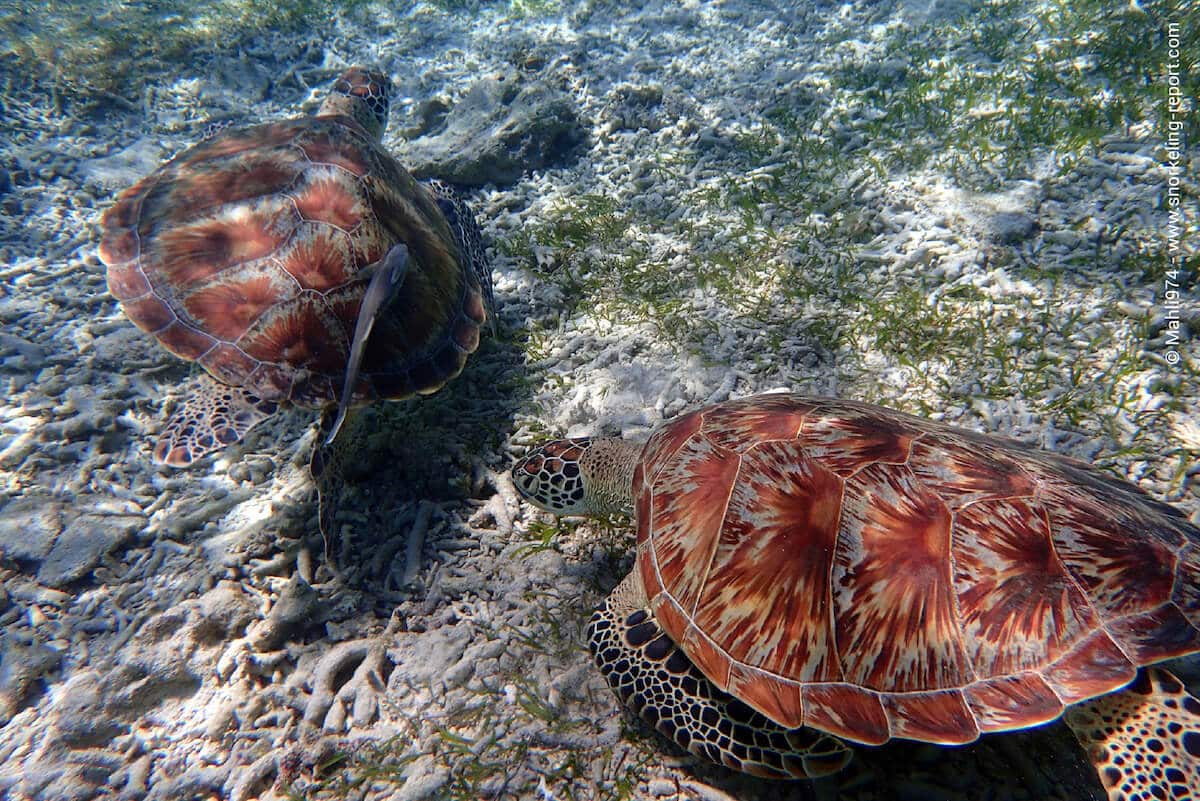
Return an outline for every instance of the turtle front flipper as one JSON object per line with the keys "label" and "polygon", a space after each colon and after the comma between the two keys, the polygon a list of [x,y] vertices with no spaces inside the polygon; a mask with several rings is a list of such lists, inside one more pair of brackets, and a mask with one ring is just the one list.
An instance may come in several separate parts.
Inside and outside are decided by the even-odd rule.
{"label": "turtle front flipper", "polygon": [[1110,801],[1149,801],[1153,799],[1200,799],[1200,701],[1191,695],[1175,676],[1162,668],[1145,668],[1131,685],[1122,691],[1069,707],[1064,718],[1095,764]]}
{"label": "turtle front flipper", "polygon": [[482,232],[474,215],[464,199],[451,187],[435,179],[425,181],[426,187],[431,191],[438,206],[450,227],[461,255],[478,282],[484,301],[485,314],[491,335],[496,335],[495,302],[491,266],[486,254]]}
{"label": "turtle front flipper", "polygon": [[333,442],[344,421],[358,377],[368,338],[380,313],[396,295],[407,274],[409,266],[409,253],[406,245],[399,243],[392,247],[384,258],[371,267],[372,275],[361,302],[347,363],[344,382],[336,417],[325,440],[327,445]]}
{"label": "turtle front flipper", "polygon": [[784,728],[713,685],[684,653],[658,626],[647,602],[636,568],[617,588],[593,616],[588,627],[588,639],[595,662],[618,697],[658,731],[692,753],[731,768],[765,778],[780,779],[813,778],[837,772],[851,759],[851,750],[840,740],[811,728]]}
{"label": "turtle front flipper", "polygon": [[205,376],[200,378],[179,407],[171,415],[154,445],[153,458],[156,463],[177,467],[185,467],[211,452],[241,440],[249,430],[279,409],[276,402],[263,400],[244,388],[225,385]]}

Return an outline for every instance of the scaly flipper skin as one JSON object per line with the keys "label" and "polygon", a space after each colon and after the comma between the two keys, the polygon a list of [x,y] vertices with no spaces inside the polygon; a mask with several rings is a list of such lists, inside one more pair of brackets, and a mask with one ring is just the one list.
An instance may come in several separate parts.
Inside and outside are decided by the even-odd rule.
{"label": "scaly flipper skin", "polygon": [[851,752],[840,740],[812,729],[785,729],[714,686],[659,627],[650,611],[637,571],[626,578],[593,616],[587,629],[591,652],[604,677],[619,698],[657,730],[696,755],[739,771],[770,779],[813,778],[837,772],[851,759]]}
{"label": "scaly flipper skin", "polygon": [[1191,695],[1176,677],[1162,668],[1145,668],[1127,689],[1070,707],[1063,717],[1094,763],[1111,801],[1150,801],[1200,798],[1200,701]]}
{"label": "scaly flipper skin", "polygon": [[483,296],[488,323],[492,334],[496,333],[494,290],[490,263],[487,257],[482,232],[471,209],[457,192],[446,184],[435,179],[429,179],[424,183],[433,193],[436,201],[447,221],[464,256],[478,280]]}
{"label": "scaly flipper skin", "polygon": [[263,400],[244,388],[225,385],[205,376],[199,379],[196,385],[170,417],[155,444],[152,457],[156,463],[177,467],[185,467],[211,452],[241,440],[249,430],[275,412],[278,407],[277,403]]}

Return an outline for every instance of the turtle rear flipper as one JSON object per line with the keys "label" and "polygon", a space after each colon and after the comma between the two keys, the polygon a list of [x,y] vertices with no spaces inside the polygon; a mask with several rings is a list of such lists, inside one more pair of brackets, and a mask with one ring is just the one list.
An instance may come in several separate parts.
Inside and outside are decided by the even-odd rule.
{"label": "turtle rear flipper", "polygon": [[1063,717],[1094,763],[1111,801],[1140,801],[1159,798],[1174,799],[1200,799],[1200,701],[1191,695],[1175,676],[1162,668],[1145,668],[1133,683],[1123,691],[1091,700],[1069,708]]}
{"label": "turtle rear flipper", "polygon": [[364,439],[366,432],[363,425],[365,414],[363,409],[350,408],[344,416],[338,411],[328,407],[322,413],[310,456],[309,470],[317,492],[318,524],[324,543],[326,557],[330,555],[331,540],[336,539],[338,531],[336,523],[341,502],[348,485],[346,473],[356,453],[361,454],[365,448]]}
{"label": "turtle rear flipper", "polygon": [[154,445],[153,458],[156,463],[177,467],[184,467],[213,451],[241,440],[250,429],[274,413],[278,408],[278,403],[264,400],[244,388],[225,385],[205,376],[196,381],[188,395],[170,417]]}

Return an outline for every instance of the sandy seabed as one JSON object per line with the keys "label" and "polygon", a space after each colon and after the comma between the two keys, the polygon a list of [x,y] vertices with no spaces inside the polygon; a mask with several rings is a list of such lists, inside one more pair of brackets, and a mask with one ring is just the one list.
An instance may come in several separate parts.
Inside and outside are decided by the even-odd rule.
{"label": "sandy seabed", "polygon": [[[293,32],[240,32],[238,42],[155,65],[148,77],[104,92],[29,83],[19,58],[0,60],[5,85],[0,284],[0,376],[7,390],[0,408],[0,624],[0,793],[14,799],[177,798],[1102,799],[1098,779],[1061,724],[950,749],[904,742],[861,752],[845,774],[813,783],[771,784],[698,763],[623,714],[585,653],[585,619],[632,564],[632,531],[619,523],[556,523],[518,500],[504,472],[513,458],[548,434],[644,433],[685,408],[775,388],[876,401],[984,432],[1004,433],[1099,465],[1194,514],[1200,507],[1192,475],[1200,445],[1196,296],[1186,288],[1168,309],[1159,272],[1170,166],[1153,125],[1115,125],[1070,159],[1052,146],[980,158],[979,174],[950,170],[955,154],[928,129],[903,132],[931,157],[882,171],[874,89],[924,80],[943,61],[988,58],[943,36],[972,3],[751,4],[515,4],[365,6]],[[339,535],[325,553],[307,461],[316,421],[302,410],[277,415],[242,443],[184,472],[152,466],[148,445],[195,372],[131,326],[107,291],[96,250],[98,217],[118,191],[198,139],[211,119],[251,123],[312,111],[339,70],[360,61],[381,65],[399,87],[386,143],[402,159],[431,99],[452,108],[482,77],[546,81],[572,98],[587,140],[556,163],[468,193],[491,245],[500,324],[456,382],[432,398],[371,409],[359,421],[360,450],[337,501]],[[836,141],[845,168],[820,174],[824,205],[813,209],[788,201],[811,162],[792,143]],[[1195,265],[1197,186],[1183,180],[1183,254]],[[944,348],[920,348],[923,332],[963,325]],[[773,138],[789,118],[806,121],[784,138]]]}

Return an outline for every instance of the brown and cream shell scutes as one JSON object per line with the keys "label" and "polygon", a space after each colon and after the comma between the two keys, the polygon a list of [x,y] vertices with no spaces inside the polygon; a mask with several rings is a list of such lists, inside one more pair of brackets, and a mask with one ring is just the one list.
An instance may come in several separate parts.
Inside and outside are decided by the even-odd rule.
{"label": "brown and cream shell scutes", "polygon": [[339,397],[360,304],[370,277],[363,269],[381,260],[398,241],[406,244],[413,264],[401,294],[378,322],[368,344],[352,400],[394,399],[434,391],[459,372],[478,343],[487,290],[439,206],[436,189],[416,182],[361,125],[348,116],[315,116],[225,132],[179,156],[122,194],[104,217],[100,256],[108,266],[108,287],[133,322],[177,356],[196,361],[221,382],[250,390],[261,398],[321,408]]}
{"label": "brown and cream shell scutes", "polygon": [[768,394],[701,410],[672,421],[647,441],[634,477],[640,575],[658,623],[714,683],[785,727],[811,726],[859,743],[880,744],[895,736],[946,744],[970,742],[982,733],[1022,728],[1054,719],[1071,703],[1111,692],[1133,679],[1139,666],[1200,650],[1200,532],[1177,511],[1074,460],[864,404]]}

